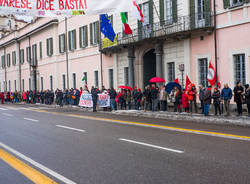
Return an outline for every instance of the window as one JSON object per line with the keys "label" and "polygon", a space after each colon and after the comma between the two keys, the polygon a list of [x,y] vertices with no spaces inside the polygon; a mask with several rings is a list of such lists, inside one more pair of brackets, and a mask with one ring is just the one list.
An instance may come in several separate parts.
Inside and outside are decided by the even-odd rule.
{"label": "window", "polygon": [[1,55],[1,60],[2,68],[5,68],[6,67],[5,56],[4,54],[2,57]]}
{"label": "window", "polygon": [[127,86],[129,85],[129,69],[130,68],[126,67],[124,69],[124,85]]}
{"label": "window", "polygon": [[176,63],[172,62],[167,64],[168,66],[168,81],[171,82],[175,80],[175,64]]}
{"label": "window", "polygon": [[42,55],[43,57],[42,52],[42,42],[39,42],[39,46],[40,54],[40,59],[42,59]]}
{"label": "window", "polygon": [[53,54],[53,38],[48,38],[47,41],[47,56],[52,56]]}
{"label": "window", "polygon": [[98,71],[94,71],[95,83],[95,87],[98,87],[99,85],[99,80]]}
{"label": "window", "polygon": [[80,48],[84,48],[88,46],[88,27],[86,26],[82,26],[84,27],[80,27],[79,30],[80,45]]}
{"label": "window", "polygon": [[11,20],[8,20],[8,25],[11,30],[12,28],[12,24]]}
{"label": "window", "polygon": [[142,12],[144,17],[143,20],[144,18],[144,23],[145,25],[149,24],[149,3],[147,2],[145,3],[143,3],[142,8]]}
{"label": "window", "polygon": [[32,63],[35,67],[37,64],[37,45],[35,44],[33,45],[32,46]]}
{"label": "window", "polygon": [[27,62],[30,62],[31,60],[31,54],[30,47],[26,47],[26,58]]}
{"label": "window", "polygon": [[209,86],[208,85],[207,77],[208,73],[208,63],[207,58],[202,58],[204,59],[200,59],[198,60],[199,64],[199,80],[200,84],[201,84],[205,87]]}
{"label": "window", "polygon": [[72,75],[73,83],[73,87],[75,90],[76,86],[76,74],[74,73]]}
{"label": "window", "polygon": [[21,49],[20,52],[20,63],[23,64],[24,62],[24,49]]}
{"label": "window", "polygon": [[24,79],[22,79],[22,90],[25,91],[25,86]]}
{"label": "window", "polygon": [[243,4],[243,0],[231,0],[231,6],[233,7],[234,6],[238,6]]}
{"label": "window", "polygon": [[71,30],[73,31],[69,31],[68,36],[69,34],[69,50],[72,51],[76,49],[76,30]]}
{"label": "window", "polygon": [[205,0],[198,0],[198,20],[202,20],[205,19]]}
{"label": "window", "polygon": [[14,88],[16,92],[17,90],[17,89],[16,86],[17,88],[16,84],[16,80],[14,80]]}
{"label": "window", "polygon": [[29,90],[31,90],[31,78],[29,78]]}
{"label": "window", "polygon": [[50,76],[50,89],[52,92],[53,88],[53,76]]}
{"label": "window", "polygon": [[16,52],[14,50],[12,53],[12,64],[15,65],[16,65]]}
{"label": "window", "polygon": [[45,90],[44,89],[44,86],[43,77],[41,77],[41,91]]}
{"label": "window", "polygon": [[11,81],[9,79],[9,92],[11,92]]}
{"label": "window", "polygon": [[87,73],[87,72],[82,73],[84,74],[85,82],[86,85],[88,80]]}
{"label": "window", "polygon": [[7,65],[9,68],[11,64],[10,59],[10,54],[7,54]]}
{"label": "window", "polygon": [[234,60],[234,69],[235,73],[234,71],[235,85],[239,80],[244,86],[246,83],[246,73],[245,58],[245,54],[238,54],[233,56]]}
{"label": "window", "polygon": [[95,45],[99,43],[99,21],[95,22],[90,24],[90,43],[91,45]]}
{"label": "window", "polygon": [[173,19],[173,15],[172,11],[173,9],[172,4],[172,0],[165,0],[165,9],[166,15],[165,13],[166,17],[166,24],[172,24]]}
{"label": "window", "polygon": [[65,34],[61,34],[60,36],[59,34],[59,51],[60,53],[64,53],[66,49],[65,48]]}
{"label": "window", "polygon": [[112,87],[114,87],[114,80],[113,73],[113,69],[109,69],[109,85],[110,89]]}
{"label": "window", "polygon": [[66,88],[66,77],[64,73],[62,76],[62,87],[64,91]]}

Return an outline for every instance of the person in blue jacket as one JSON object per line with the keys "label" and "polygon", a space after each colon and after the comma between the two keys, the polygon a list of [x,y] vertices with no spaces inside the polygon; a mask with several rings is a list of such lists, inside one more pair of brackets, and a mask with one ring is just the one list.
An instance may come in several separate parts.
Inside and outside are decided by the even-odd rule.
{"label": "person in blue jacket", "polygon": [[233,89],[229,88],[228,84],[225,84],[223,90],[222,88],[221,97],[224,102],[225,110],[227,116],[230,116],[230,102],[232,98],[232,90]]}

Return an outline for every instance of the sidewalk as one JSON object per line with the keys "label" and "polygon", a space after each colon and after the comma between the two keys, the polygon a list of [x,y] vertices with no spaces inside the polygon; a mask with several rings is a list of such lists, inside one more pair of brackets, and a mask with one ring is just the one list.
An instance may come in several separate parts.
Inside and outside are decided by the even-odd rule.
{"label": "sidewalk", "polygon": [[[247,116],[243,116],[239,117],[235,115],[227,116],[221,115],[223,116],[213,116],[213,115],[206,117],[204,115],[200,114],[194,114],[196,113],[191,114],[183,112],[184,113],[178,113],[166,111],[167,112],[155,112],[149,111],[145,112],[142,110],[120,110],[109,112],[111,111],[103,111],[102,108],[97,112],[100,113],[128,116],[139,117],[149,118],[162,119],[178,121],[187,121],[201,123],[217,124],[232,125],[250,127],[250,118]],[[66,106],[60,107],[57,105],[32,104],[21,104],[21,103],[18,105],[25,105],[31,107],[42,107],[58,109],[66,111],[73,111],[92,112],[92,108],[84,108],[76,106]]]}

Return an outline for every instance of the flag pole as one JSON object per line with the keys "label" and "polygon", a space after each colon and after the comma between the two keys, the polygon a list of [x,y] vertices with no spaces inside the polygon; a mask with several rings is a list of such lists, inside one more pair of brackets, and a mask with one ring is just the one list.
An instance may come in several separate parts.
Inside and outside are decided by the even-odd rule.
{"label": "flag pole", "polygon": [[98,29],[99,37],[99,45],[100,59],[100,63],[101,77],[101,88],[103,85],[103,65],[102,67],[103,63],[102,50],[102,45],[101,30],[100,32],[101,26],[101,19],[99,14],[99,31]]}
{"label": "flag pole", "polygon": [[69,89],[69,68],[68,53],[68,48],[67,43],[68,45],[67,39],[68,41],[67,36],[67,17],[65,17],[65,45],[64,43],[65,47],[66,55],[65,53],[66,57],[66,68],[67,82],[67,89]]}

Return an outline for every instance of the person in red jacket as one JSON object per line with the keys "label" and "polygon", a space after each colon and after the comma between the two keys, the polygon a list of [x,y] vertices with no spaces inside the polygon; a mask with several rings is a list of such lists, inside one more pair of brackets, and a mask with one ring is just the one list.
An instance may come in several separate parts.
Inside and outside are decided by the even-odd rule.
{"label": "person in red jacket", "polygon": [[4,93],[2,92],[0,96],[1,100],[1,104],[4,104]]}
{"label": "person in red jacket", "polygon": [[185,92],[185,90],[183,90],[182,99],[182,105],[183,109],[185,112],[189,112],[189,100],[188,96]]}

